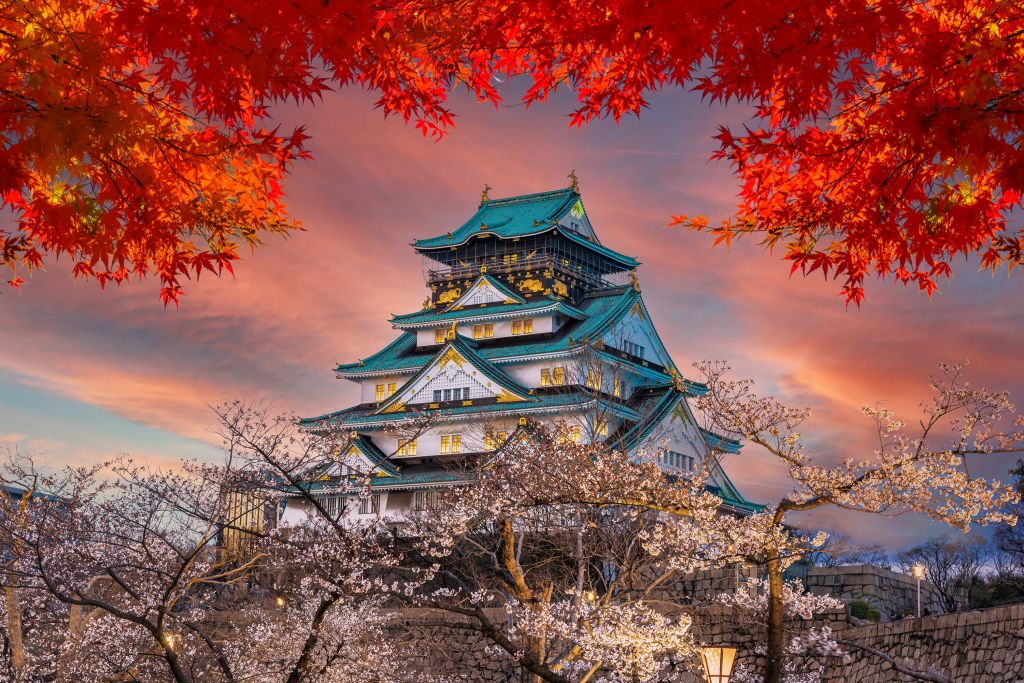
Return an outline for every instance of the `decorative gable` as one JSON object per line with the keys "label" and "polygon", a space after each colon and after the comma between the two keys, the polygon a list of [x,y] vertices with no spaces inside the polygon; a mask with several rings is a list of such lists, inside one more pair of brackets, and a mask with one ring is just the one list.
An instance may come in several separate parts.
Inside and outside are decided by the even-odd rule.
{"label": "decorative gable", "polygon": [[581,199],[577,198],[576,200],[562,216],[559,220],[559,224],[572,231],[585,237],[592,242],[599,243],[599,241],[587,215]]}
{"label": "decorative gable", "polygon": [[377,409],[377,413],[402,412],[409,404],[426,404],[453,401],[470,401],[476,399],[495,398],[500,402],[531,401],[537,400],[527,390],[506,374],[478,356],[462,338],[458,336],[451,341],[418,373]]}
{"label": "decorative gable", "polygon": [[457,310],[465,307],[497,303],[511,304],[524,303],[524,299],[515,294],[498,282],[485,275],[481,275],[465,294],[456,300],[448,310]]}
{"label": "decorative gable", "polygon": [[671,359],[651,321],[642,300],[638,299],[627,315],[620,320],[605,336],[603,340],[608,345],[650,362],[666,367],[674,367]]}
{"label": "decorative gable", "polygon": [[345,452],[344,457],[324,469],[320,474],[318,478],[322,480],[370,475],[377,477],[390,477],[397,476],[399,470],[388,462],[385,456],[365,435],[358,435]]}

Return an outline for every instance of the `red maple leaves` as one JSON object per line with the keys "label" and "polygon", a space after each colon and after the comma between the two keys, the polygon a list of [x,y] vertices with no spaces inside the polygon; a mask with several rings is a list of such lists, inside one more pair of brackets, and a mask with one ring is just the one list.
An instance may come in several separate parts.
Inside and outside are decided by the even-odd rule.
{"label": "red maple leaves", "polygon": [[40,6],[12,2],[0,20],[0,47],[9,58],[0,63],[0,123],[6,139],[0,154],[0,194],[18,219],[14,231],[0,234],[0,262],[24,271],[41,265],[47,255],[72,257],[77,275],[108,283],[153,273],[162,280],[164,301],[177,301],[183,278],[229,269],[240,247],[295,228],[285,208],[282,182],[295,160],[305,157],[303,130],[281,134],[268,118],[267,105],[283,100],[314,101],[328,88],[355,83],[379,93],[378,107],[414,122],[427,135],[441,137],[454,119],[445,104],[449,89],[461,83],[482,101],[501,102],[497,80],[528,74],[525,104],[544,100],[559,87],[571,85],[580,102],[570,119],[574,125],[641,112],[648,92],[671,85],[693,87],[711,101],[753,103],[757,119],[741,131],[721,130],[717,156],[732,163],[740,185],[738,215],[720,224],[684,217],[676,222],[714,234],[720,243],[746,235],[782,252],[794,270],[841,278],[847,301],[861,301],[865,277],[886,274],[930,292],[949,272],[954,256],[977,254],[988,268],[1022,261],[1021,227],[1010,225],[1024,193],[1024,13],[1019,4],[988,0],[775,0],[569,1],[331,1],[219,0],[199,7],[185,0],[56,0]]}

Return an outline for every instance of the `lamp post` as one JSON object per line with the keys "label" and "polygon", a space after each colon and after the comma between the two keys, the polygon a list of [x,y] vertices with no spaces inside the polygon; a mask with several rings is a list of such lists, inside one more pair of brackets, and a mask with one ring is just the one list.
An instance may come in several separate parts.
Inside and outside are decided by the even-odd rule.
{"label": "lamp post", "polygon": [[732,647],[705,647],[700,649],[700,653],[707,683],[729,683],[733,667],[737,649]]}
{"label": "lamp post", "polygon": [[917,617],[921,618],[921,582],[925,574],[925,567],[919,563],[912,566],[912,574],[916,580],[917,584]]}

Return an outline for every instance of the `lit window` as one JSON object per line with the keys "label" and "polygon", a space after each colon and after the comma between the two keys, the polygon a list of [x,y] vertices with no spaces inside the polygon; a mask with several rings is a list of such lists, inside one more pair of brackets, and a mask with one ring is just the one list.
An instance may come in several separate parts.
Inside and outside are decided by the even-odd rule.
{"label": "lit window", "polygon": [[523,334],[523,320],[514,320],[512,323],[512,335],[519,335]]}
{"label": "lit window", "polygon": [[417,443],[415,439],[404,441],[399,440],[399,446],[397,450],[397,456],[415,456],[417,453]]}
{"label": "lit window", "polygon": [[446,336],[446,330],[443,328],[439,328],[435,330],[435,343],[440,344],[445,342]]}
{"label": "lit window", "polygon": [[472,335],[474,339],[479,339],[483,338],[484,334],[484,326],[481,324],[473,325]]}
{"label": "lit window", "polygon": [[547,368],[543,368],[541,371],[541,379],[540,384],[544,387],[551,386],[552,382],[551,370]]}
{"label": "lit window", "polygon": [[396,383],[393,382],[388,384],[387,391],[387,395],[389,396],[393,395],[396,391],[397,387]]}
{"label": "lit window", "polygon": [[602,378],[600,370],[588,367],[586,381],[586,386],[593,389],[600,389],[602,386]]}
{"label": "lit window", "polygon": [[528,334],[532,333],[533,329],[533,319],[524,319],[523,322],[523,334]]}
{"label": "lit window", "polygon": [[359,507],[358,511],[360,515],[379,514],[380,508],[380,494],[372,494],[365,497],[360,497],[359,502]]}
{"label": "lit window", "polygon": [[570,427],[569,432],[569,439],[575,443],[579,443],[581,439],[581,430],[580,425],[575,424]]}
{"label": "lit window", "polygon": [[621,384],[619,378],[613,378],[613,395],[617,397],[621,396]]}
{"label": "lit window", "polygon": [[440,454],[458,453],[461,452],[461,434],[453,434],[449,435],[442,435],[440,442]]}
{"label": "lit window", "polygon": [[565,385],[565,367],[555,367],[553,370],[552,380],[554,385]]}
{"label": "lit window", "polygon": [[494,325],[491,323],[485,323],[484,326],[484,338],[492,338],[494,335]]}
{"label": "lit window", "polygon": [[375,388],[375,402],[382,402],[385,398],[385,384],[377,384]]}
{"label": "lit window", "polygon": [[608,436],[608,425],[607,421],[603,420],[599,420],[595,425],[595,434],[599,436]]}
{"label": "lit window", "polygon": [[495,433],[491,432],[487,432],[485,435],[485,450],[494,450],[499,446],[504,443],[507,438],[507,432],[504,431],[500,431]]}

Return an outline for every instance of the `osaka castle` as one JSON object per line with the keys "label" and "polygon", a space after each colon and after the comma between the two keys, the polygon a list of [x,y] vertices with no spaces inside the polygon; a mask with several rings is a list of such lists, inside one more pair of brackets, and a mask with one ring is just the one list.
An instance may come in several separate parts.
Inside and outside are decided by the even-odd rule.
{"label": "osaka castle", "polygon": [[[682,473],[694,467],[713,449],[736,453],[741,444],[699,429],[686,400],[705,391],[702,385],[682,379],[651,319],[635,274],[640,262],[600,243],[573,177],[572,188],[491,200],[485,192],[475,212],[463,224],[411,244],[422,256],[428,293],[420,310],[391,317],[397,338],[375,353],[335,368],[337,377],[360,385],[360,404],[301,421],[302,427],[315,433],[346,434],[345,459],[312,474],[309,485],[328,511],[356,516],[396,516],[429,506],[432,492],[468,481],[464,464],[512,439],[532,421],[563,429],[573,440],[604,440],[613,448],[656,460],[667,472]],[[760,508],[744,499],[719,466],[709,485],[727,510],[742,514]],[[306,516],[299,496],[286,502],[282,522],[298,522]]]}

